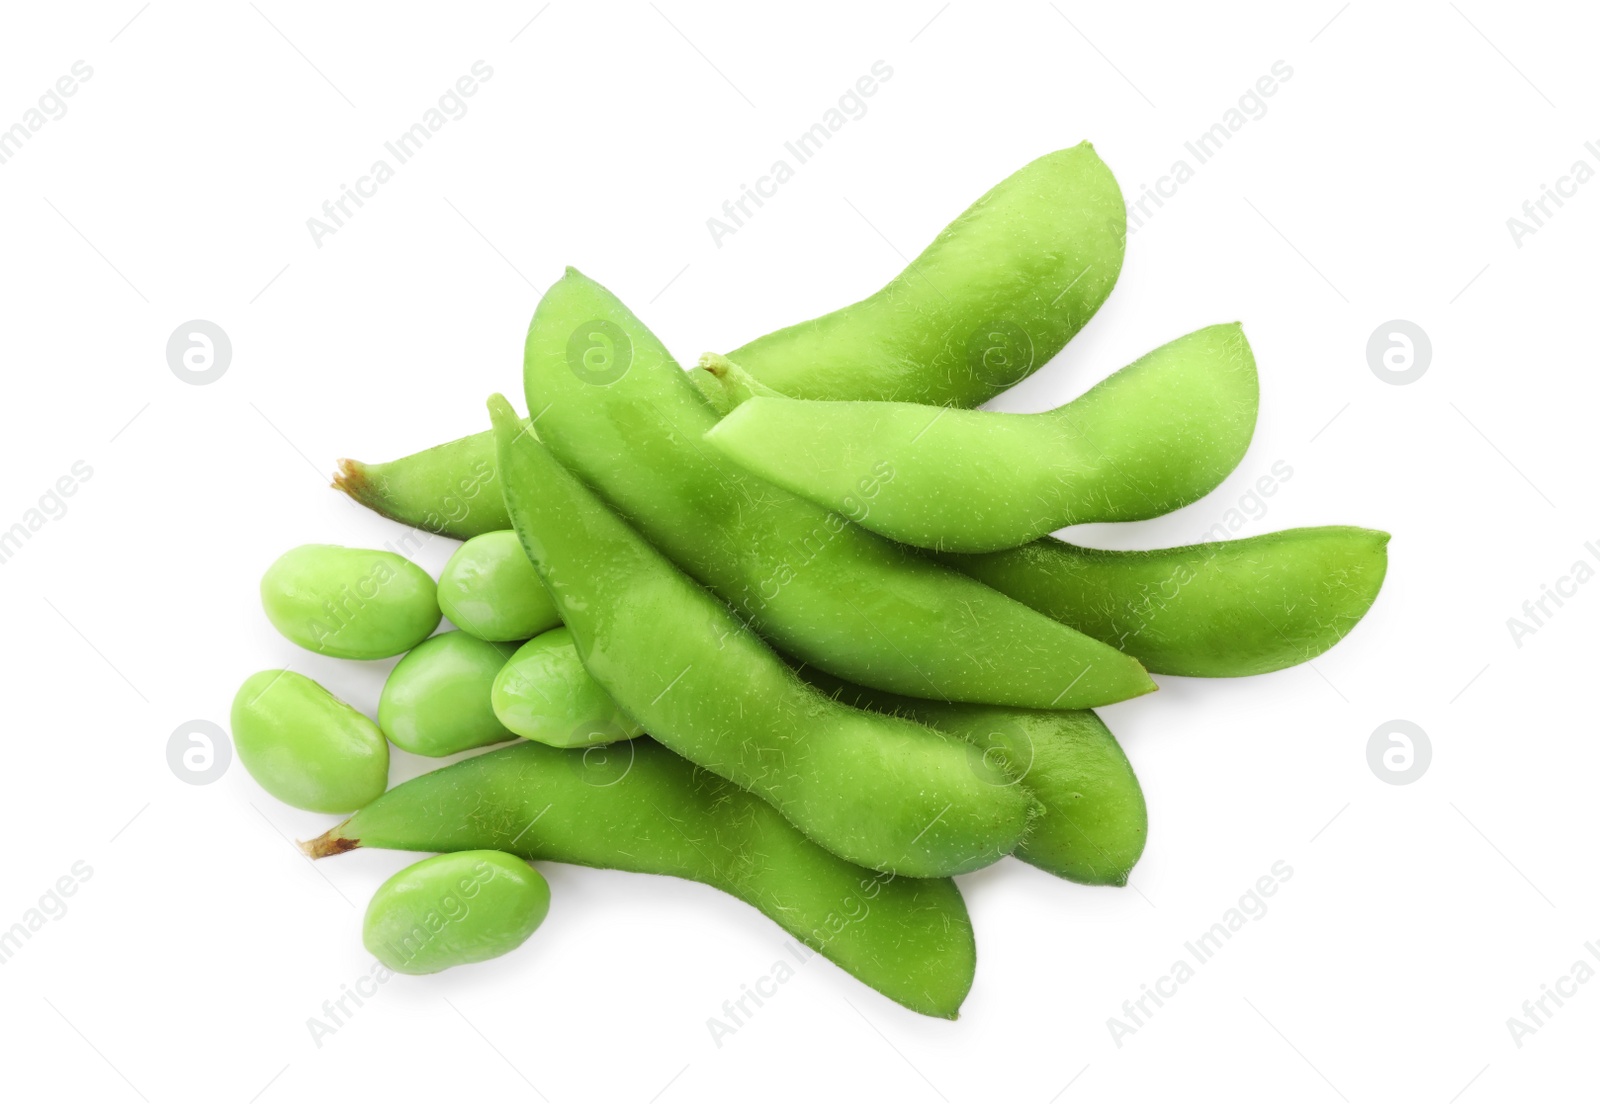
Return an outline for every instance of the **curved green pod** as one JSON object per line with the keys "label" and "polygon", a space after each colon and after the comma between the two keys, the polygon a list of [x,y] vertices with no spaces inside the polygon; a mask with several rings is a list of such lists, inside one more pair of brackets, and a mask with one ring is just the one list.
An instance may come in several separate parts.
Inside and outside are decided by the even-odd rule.
{"label": "curved green pod", "polygon": [[1386,573],[1388,533],[1349,526],[1322,526],[1154,551],[1115,551],[1084,548],[1048,538],[1017,549],[985,554],[944,556],[945,562],[1041,611],[1138,657],[1152,672],[1188,676],[1227,677],[1260,674],[1299,664],[1330,649],[1360,621],[1376,598]]}
{"label": "curved green pod", "polygon": [[[667,556],[738,611],[754,629],[792,657],[864,686],[932,699],[1062,708],[1095,706],[1144,694],[1155,687],[1138,662],[962,576],[750,475],[700,441],[718,417],[687,384],[659,340],[609,291],[572,269],[542,298],[528,333],[524,368],[530,409],[539,412],[538,435],[551,452]],[[590,368],[600,351],[614,358],[603,373]]]}
{"label": "curved green pod", "polygon": [[1213,490],[1241,461],[1254,430],[1259,396],[1255,360],[1238,324],[1210,326],[1162,346],[1107,378],[1076,400],[1048,412],[1029,414],[958,410],[905,403],[831,402],[752,396],[709,430],[705,440],[724,455],[761,478],[896,541],[937,550],[980,552],[1013,548],[1070,524],[1148,519],[1189,504]]}
{"label": "curved green pod", "polygon": [[[1087,142],[1036,159],[995,186],[946,228],[906,271],[868,300],[751,341],[729,356],[783,395],[817,400],[890,400],[972,407],[992,397],[1051,359],[1097,311],[1114,286],[1123,261],[1126,212],[1117,182]],[[378,513],[420,529],[462,539],[509,527],[494,470],[493,437],[486,431],[379,465],[344,459],[332,485]],[[688,378],[719,413],[726,413],[724,393],[702,374],[691,371]]]}
{"label": "curved green pod", "polygon": [[490,401],[509,513],[529,555],[573,636],[584,665],[628,716],[673,750],[764,798],[805,833],[841,857],[876,870],[914,876],[943,876],[980,868],[1011,852],[1025,831],[1032,803],[1021,789],[997,788],[970,764],[962,741],[910,722],[843,707],[804,682],[761,638],[617,517],[579,479],[564,469],[500,395]]}
{"label": "curved green pod", "polygon": [[519,857],[497,850],[473,850],[439,855],[410,865],[385,881],[371,899],[363,921],[363,945],[388,968],[409,975],[432,974],[453,966],[491,959],[515,950],[540,926],[548,912],[550,893],[546,879]]}
{"label": "curved green pod", "polygon": [[1039,157],[995,186],[946,227],[902,273],[865,300],[764,336],[729,352],[730,359],[779,392],[801,399],[860,399],[971,407],[990,399],[1049,361],[1087,322],[1107,298],[1120,272],[1125,249],[1126,209],[1116,179],[1087,142]]}
{"label": "curved green pod", "polygon": [[344,457],[331,485],[375,512],[418,529],[462,539],[510,527],[494,465],[494,446],[492,432],[483,432],[438,445],[387,463],[369,464]]}
{"label": "curved green pod", "polygon": [[814,843],[760,799],[644,738],[603,750],[561,750],[535,743],[522,743],[470,758],[401,784],[303,848],[314,858],[366,847],[443,852],[494,848],[526,858],[680,877],[712,885],[757,908],[794,937],[891,999],[921,1013],[953,1019],[972,984],[975,961],[975,939],[965,906],[953,880],[890,877],[846,862]]}
{"label": "curved green pod", "polygon": [[642,735],[644,730],[621,710],[611,696],[584,667],[571,631],[559,626],[523,644],[494,677],[491,695],[492,707],[501,724],[519,736],[553,746],[571,748],[601,745]]}

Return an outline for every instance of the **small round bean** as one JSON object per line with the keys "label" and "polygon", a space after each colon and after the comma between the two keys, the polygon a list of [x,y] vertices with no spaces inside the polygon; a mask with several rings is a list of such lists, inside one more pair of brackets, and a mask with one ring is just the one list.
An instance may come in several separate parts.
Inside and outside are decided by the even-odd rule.
{"label": "small round bean", "polygon": [[434,973],[449,967],[492,959],[516,949],[539,927],[548,912],[550,893],[546,880],[524,860],[502,851],[485,849],[443,854],[416,863],[391,876],[374,894],[364,918],[363,945],[388,968],[400,973],[417,975]]}
{"label": "small round bean", "polygon": [[565,748],[594,746],[640,736],[644,730],[617,707],[615,701],[582,665],[571,631],[559,626],[524,644],[500,670],[492,685],[492,705],[499,722],[513,733],[547,745]]}
{"label": "small round bean", "polygon": [[405,652],[431,634],[441,620],[434,581],[423,569],[393,552],[314,544],[300,546],[282,555],[263,575],[260,590],[263,607],[270,621],[287,639],[311,651],[334,657],[369,660],[389,657]]}
{"label": "small round bean", "polygon": [[486,642],[522,642],[559,624],[559,616],[513,530],[494,531],[468,540],[452,555],[441,574],[438,586],[438,603],[444,615],[460,629]]}
{"label": "small round bean", "polygon": [[1239,325],[1233,324],[1203,328],[1147,354],[1064,406],[1037,415],[957,410],[915,404],[805,401],[757,395],[747,399],[704,435],[707,442],[762,479],[851,519],[868,530],[907,544],[944,551],[973,552],[1010,549],[1070,524],[1148,519],[1194,502],[1215,488],[1243,458],[1255,428],[1258,394],[1256,364]]}
{"label": "small round bean", "polygon": [[398,748],[420,755],[438,757],[505,740],[513,736],[496,718],[490,695],[497,674],[514,652],[514,644],[483,641],[459,630],[430,637],[407,653],[391,672],[380,696],[377,720],[383,732]]}
{"label": "small round bean", "polygon": [[380,796],[388,785],[389,747],[379,729],[370,719],[335,697],[315,681],[288,670],[268,670],[254,674],[243,683],[234,700],[231,715],[232,738],[240,760],[253,777],[270,795],[294,807],[333,814],[355,810]]}

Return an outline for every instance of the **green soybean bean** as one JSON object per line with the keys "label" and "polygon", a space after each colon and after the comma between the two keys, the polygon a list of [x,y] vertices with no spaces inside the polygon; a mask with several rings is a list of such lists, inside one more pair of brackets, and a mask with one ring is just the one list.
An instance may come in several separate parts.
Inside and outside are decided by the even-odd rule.
{"label": "green soybean bean", "polygon": [[1235,324],[1208,327],[1162,346],[1106,379],[1077,400],[1037,415],[953,410],[916,404],[808,401],[753,395],[707,432],[706,441],[752,473],[889,538],[924,548],[963,552],[1010,549],[1070,524],[1148,519],[1191,503],[1213,490],[1241,461],[1255,428],[1258,397],[1256,366],[1242,330]]}
{"label": "green soybean bean", "polygon": [[1388,533],[1347,526],[1324,526],[1152,551],[1114,551],[1083,548],[1048,538],[1014,550],[974,555],[948,555],[950,564],[1048,614],[1137,656],[1154,672],[1190,676],[1224,677],[1254,675],[1289,667],[1318,656],[1342,639],[1369,610],[1386,574]]}
{"label": "green soybean bean", "polygon": [[[732,358],[784,395],[817,400],[892,400],[971,407],[988,399],[1050,360],[1093,315],[1114,286],[1123,258],[1125,208],[1115,180],[1088,143],[1042,156],[1002,181],[953,221],[902,275],[864,302],[759,338],[732,351]],[[379,465],[344,459],[334,485],[374,511],[412,526],[462,539],[509,527],[494,471],[493,437],[485,432]],[[713,383],[692,372],[689,378],[719,413],[726,413],[726,400]]]}
{"label": "green soybean bean", "polygon": [[557,747],[587,747],[640,736],[644,730],[629,718],[582,664],[571,630],[559,626],[525,643],[498,672],[492,687],[492,709],[502,725],[517,735]]}
{"label": "green soybean bean", "polygon": [[438,603],[444,615],[463,631],[488,642],[524,641],[559,624],[559,617],[514,532],[508,529],[484,534],[469,540],[450,557],[438,581]]}
{"label": "green soybean bean", "polygon": [[379,700],[378,723],[394,746],[419,755],[439,757],[513,738],[493,710],[491,693],[497,675],[515,651],[515,644],[486,642],[459,630],[426,639],[406,654],[390,673]]}
{"label": "green soybean bean", "polygon": [[601,503],[592,491],[559,464],[498,394],[490,400],[507,506],[519,536],[573,636],[585,666],[631,718],[668,747],[763,797],[813,839],[845,859],[882,871],[914,876],[943,876],[979,868],[1011,852],[1025,831],[1032,803],[1022,789],[996,787],[970,764],[963,742],[917,724],[844,707],[807,684],[723,604],[704,591]]}
{"label": "green soybean bean", "polygon": [[528,858],[679,877],[708,884],[749,903],[799,940],[897,1003],[924,1014],[954,1018],[972,983],[976,950],[968,913],[953,880],[889,877],[846,862],[807,838],[766,803],[645,738],[599,750],[560,750],[529,742],[478,755],[402,784],[303,848],[315,858],[364,847],[442,852],[496,848]]}
{"label": "green soybean bean", "polygon": [[731,351],[728,356],[766,384],[795,398],[880,400],[969,407],[989,399],[1046,363],[1080,330],[1109,295],[1123,262],[1126,219],[1123,197],[1111,173],[1087,142],[1037,159],[996,185],[946,228],[899,276],[867,299],[805,323],[791,326]]}
{"label": "green soybean bean", "polygon": [[259,588],[263,607],[274,627],[293,643],[323,655],[350,659],[379,659],[401,654],[423,640],[436,628],[441,618],[434,581],[423,569],[393,552],[314,544],[301,546],[284,553],[264,574]]}
{"label": "green soybean bean", "polygon": [[231,719],[232,738],[240,760],[254,779],[272,796],[295,807],[327,814],[352,811],[379,797],[387,786],[389,749],[382,733],[370,719],[335,697],[315,681],[289,670],[269,670],[255,673],[242,684],[232,704]]}
{"label": "green soybean bean", "polygon": [[[963,577],[761,480],[705,448],[700,440],[718,417],[686,383],[662,344],[606,289],[571,269],[541,300],[528,333],[524,370],[530,409],[539,411],[538,434],[549,449],[666,555],[728,603],[787,654],[859,684],[923,698],[1061,708],[1096,706],[1146,693],[1155,687],[1138,662]],[[617,356],[605,373],[593,373],[585,359],[597,348]]]}
{"label": "green soybean bean", "polygon": [[462,539],[509,527],[494,465],[494,442],[488,431],[448,442],[386,463],[370,464],[343,458],[331,485],[377,513],[416,528]]}
{"label": "green soybean bean", "polygon": [[393,971],[417,975],[434,973],[453,966],[492,959],[516,949],[539,927],[548,912],[550,893],[547,881],[522,858],[498,850],[482,849],[445,854],[415,863],[392,876],[373,895],[363,921],[363,942],[367,950]]}

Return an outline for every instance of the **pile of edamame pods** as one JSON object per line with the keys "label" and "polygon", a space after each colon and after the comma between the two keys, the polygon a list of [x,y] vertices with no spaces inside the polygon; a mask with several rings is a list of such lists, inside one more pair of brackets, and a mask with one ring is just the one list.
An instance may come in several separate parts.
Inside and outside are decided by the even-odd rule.
{"label": "pile of edamame pods", "polygon": [[[524,348],[527,421],[500,395],[489,399],[491,429],[381,465],[344,461],[335,487],[400,523],[464,540],[437,581],[395,552],[306,545],[282,555],[260,582],[267,617],[291,642],[327,656],[367,659],[398,657],[372,721],[305,677],[280,669],[250,676],[235,699],[231,723],[240,760],[271,795],[306,809],[352,815],[303,848],[320,858],[367,846],[438,853],[385,882],[366,913],[365,944],[391,970],[422,974],[514,950],[546,917],[549,888],[528,861],[552,861],[684,877],[728,891],[877,991],[919,1013],[954,1018],[974,979],[975,937],[955,877],[1011,855],[1071,882],[1122,886],[1146,844],[1146,805],[1129,760],[1092,709],[1154,691],[1151,675],[1247,676],[1298,664],[1333,646],[1365,615],[1385,577],[1387,534],[1346,526],[1310,528],[1158,551],[1086,549],[1048,536],[1068,524],[1146,519],[1197,501],[1235,469],[1253,435],[1259,391],[1254,357],[1238,324],[1214,325],[1164,343],[1064,407],[1033,415],[974,410],[1057,354],[1108,297],[1123,262],[1126,210],[1114,177],[1087,143],[1034,160],[971,205],[897,278],[868,299],[683,368],[626,306],[598,283],[571,269],[538,303]],[[428,757],[499,746],[388,789],[389,744]]]}

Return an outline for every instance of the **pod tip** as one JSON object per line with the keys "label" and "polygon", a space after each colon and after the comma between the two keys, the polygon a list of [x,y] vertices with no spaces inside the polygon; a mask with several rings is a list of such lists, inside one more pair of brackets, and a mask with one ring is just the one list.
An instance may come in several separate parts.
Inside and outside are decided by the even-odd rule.
{"label": "pod tip", "polygon": [[296,843],[306,856],[314,860],[336,855],[359,848],[361,843],[359,839],[337,836],[336,828],[316,838]]}

